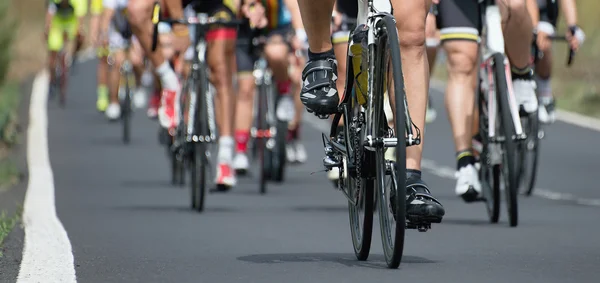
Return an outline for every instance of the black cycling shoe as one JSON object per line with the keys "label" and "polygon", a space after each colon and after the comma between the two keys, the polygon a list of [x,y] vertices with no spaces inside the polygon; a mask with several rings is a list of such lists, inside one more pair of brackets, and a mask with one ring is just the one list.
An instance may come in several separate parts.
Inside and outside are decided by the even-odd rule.
{"label": "black cycling shoe", "polygon": [[339,97],[336,86],[337,76],[337,61],[330,57],[329,59],[310,61],[307,64],[302,73],[302,79],[303,83],[300,97],[308,112],[314,113],[320,118],[325,119],[330,115],[338,112]]}
{"label": "black cycling shoe", "polygon": [[406,183],[407,194],[406,199],[406,216],[410,223],[419,224],[441,223],[442,219],[445,214],[445,210],[440,202],[432,196],[425,182],[417,175],[409,174]]}

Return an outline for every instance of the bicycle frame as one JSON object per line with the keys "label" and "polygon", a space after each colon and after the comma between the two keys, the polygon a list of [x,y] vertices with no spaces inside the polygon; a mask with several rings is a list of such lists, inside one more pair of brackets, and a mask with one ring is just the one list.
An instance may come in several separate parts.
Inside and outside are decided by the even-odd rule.
{"label": "bicycle frame", "polygon": [[[489,138],[493,141],[496,137],[496,115],[498,111],[495,89],[493,84],[492,69],[492,56],[497,53],[505,54],[505,48],[504,37],[502,31],[500,10],[494,0],[484,0],[481,16],[483,24],[482,34],[483,44],[480,44],[480,56],[481,60],[480,77],[483,83],[482,87],[487,90],[487,101]],[[509,60],[504,55],[504,63],[508,89],[510,111],[515,129],[516,137],[520,139],[524,138],[524,135],[519,115],[519,110],[512,84],[512,79]]]}
{"label": "bicycle frame", "polygon": [[[209,87],[203,91],[207,92],[203,96],[206,100],[205,104],[207,108],[209,131],[209,133],[197,133],[197,130],[195,126],[196,118],[197,100],[199,95],[203,95],[197,93],[197,87],[189,91],[193,94],[190,97],[188,116],[188,121],[186,131],[186,142],[210,142],[216,140],[216,125],[214,113],[214,108],[212,102],[212,94]],[[200,80],[200,68],[207,68],[206,56],[207,44],[204,35],[206,31],[206,26],[201,26],[204,24],[208,24],[209,15],[204,13],[199,13],[197,16],[199,25],[194,26],[195,30],[195,40],[193,43],[195,53],[192,60],[190,77],[192,81],[196,81]]]}
{"label": "bicycle frame", "polygon": [[[255,107],[263,107],[260,105],[260,95],[267,95],[267,106],[266,116],[267,125],[274,125],[276,120],[275,113],[276,100],[275,98],[273,86],[273,77],[271,69],[269,68],[265,57],[261,55],[254,65],[253,76],[254,76],[257,89],[264,88],[265,92],[258,91],[258,92],[255,96],[254,102],[256,103]],[[275,145],[272,139],[276,134],[277,129],[273,126],[265,130],[259,129],[260,125],[256,125],[251,128],[251,136],[254,138],[268,138],[266,145],[269,150]],[[259,111],[255,111],[254,116],[258,114]],[[254,117],[255,121],[259,117]]]}
{"label": "bicycle frame", "polygon": [[[357,26],[365,23],[369,27],[367,40],[368,46],[368,51],[369,77],[374,77],[375,75],[376,41],[378,29],[376,24],[386,15],[392,15],[392,7],[389,0],[358,0]],[[372,85],[373,80],[369,80],[367,88],[368,98],[365,116],[370,118],[366,121],[376,121],[375,116],[380,110],[376,109],[380,104],[383,112],[383,97],[384,93],[376,93],[377,86]],[[369,150],[374,150],[376,146],[391,147],[395,147],[398,141],[398,137],[390,138],[379,138],[376,140],[372,137],[377,136],[375,126],[373,122],[366,124],[366,148]],[[416,145],[420,143],[419,135],[414,134],[412,128],[412,124],[406,100],[404,98],[406,121],[405,129],[407,134],[405,141],[407,146]]]}

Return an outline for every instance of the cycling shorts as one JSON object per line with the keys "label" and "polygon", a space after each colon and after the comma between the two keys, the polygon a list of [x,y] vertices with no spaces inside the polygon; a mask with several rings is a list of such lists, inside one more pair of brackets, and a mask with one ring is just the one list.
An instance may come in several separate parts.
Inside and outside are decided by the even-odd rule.
{"label": "cycling shorts", "polygon": [[91,0],[90,7],[90,13],[93,15],[99,15],[102,13],[103,9],[103,0]]}
{"label": "cycling shorts", "polygon": [[337,0],[336,3],[336,7],[338,12],[345,15],[350,18],[357,18],[358,12],[358,1],[356,0]]}
{"label": "cycling shorts", "polygon": [[548,22],[551,24],[556,28],[558,20],[559,12],[559,1],[557,0],[552,1],[550,0],[537,0],[538,4],[539,12],[539,21]]}
{"label": "cycling shorts", "polygon": [[[248,25],[248,27],[241,27],[236,46],[236,59],[238,76],[251,74],[254,69],[254,65],[259,56],[252,43],[253,37]],[[276,28],[268,32],[266,36],[270,38],[274,36],[281,36],[285,41],[293,35],[292,26],[288,24]]]}
{"label": "cycling shorts", "polygon": [[[205,13],[212,17],[226,21],[230,21],[235,19],[237,10],[234,5],[232,0],[182,0],[183,7],[186,7],[186,12],[197,13]],[[228,39],[235,40],[237,35],[237,29],[234,27],[212,26],[206,35],[206,41],[217,40],[224,40]],[[192,26],[190,33],[191,40],[193,40],[195,35],[195,31]],[[190,8],[187,8],[188,4]]]}
{"label": "cycling shorts", "polygon": [[77,34],[79,22],[77,17],[73,16],[71,17],[65,18],[54,16],[51,21],[48,36],[48,49],[51,51],[60,51],[64,46],[64,35],[66,34],[69,41],[74,40]]}
{"label": "cycling shorts", "polygon": [[448,40],[465,40],[478,42],[481,28],[480,19],[480,7],[477,0],[443,0],[438,4],[436,22],[438,29],[440,29],[440,38],[441,42]]}

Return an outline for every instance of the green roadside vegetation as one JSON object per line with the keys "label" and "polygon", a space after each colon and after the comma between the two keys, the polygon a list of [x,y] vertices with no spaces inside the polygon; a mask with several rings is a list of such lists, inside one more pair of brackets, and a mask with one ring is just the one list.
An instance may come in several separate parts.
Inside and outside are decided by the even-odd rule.
{"label": "green roadside vegetation", "polygon": [[[558,107],[565,110],[575,112],[593,117],[600,118],[600,67],[600,23],[598,20],[598,11],[600,11],[600,1],[576,1],[578,12],[578,21],[580,26],[586,34],[586,39],[582,47],[577,53],[571,67],[567,67],[566,64],[568,53],[568,47],[566,43],[562,42],[555,42],[553,48],[553,69],[552,84]],[[442,81],[446,80],[448,74],[446,68],[445,61],[441,60],[442,54],[438,54],[438,58],[435,69],[433,73],[433,77]],[[558,34],[565,34],[567,28],[561,13]]]}

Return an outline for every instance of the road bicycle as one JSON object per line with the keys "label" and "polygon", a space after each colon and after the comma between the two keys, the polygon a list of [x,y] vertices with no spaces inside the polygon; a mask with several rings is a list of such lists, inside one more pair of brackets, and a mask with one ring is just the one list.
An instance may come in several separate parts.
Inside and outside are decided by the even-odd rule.
{"label": "road bicycle", "polygon": [[[545,132],[539,120],[537,110],[535,113],[527,114],[521,113],[521,122],[527,137],[519,145],[521,149],[518,151],[521,153],[518,160],[518,177],[520,185],[520,192],[529,197],[533,192],[536,180],[537,171],[541,139],[545,137]],[[532,45],[532,56],[534,64],[544,57],[544,53],[537,48],[536,39],[537,35],[535,33]],[[566,64],[567,68],[571,66],[575,55],[575,50],[569,49]],[[548,38],[553,41],[567,41],[566,36],[555,36],[553,35]],[[575,30],[571,30],[573,35]]]}
{"label": "road bicycle", "polygon": [[[417,229],[424,232],[432,227],[428,221],[406,218],[406,203],[413,199],[406,199],[406,147],[420,144],[421,139],[420,130],[412,122],[408,110],[404,86],[398,35],[395,20],[391,13],[391,3],[386,0],[359,0],[358,7],[357,27],[350,35],[347,62],[347,77],[343,98],[333,119],[329,136],[322,134],[325,152],[323,163],[327,170],[339,170],[340,179],[338,188],[348,200],[351,235],[355,254],[358,260],[365,260],[369,257],[372,235],[374,205],[377,205],[385,260],[389,268],[397,268],[401,261],[404,247],[405,229]],[[392,127],[388,126],[384,111],[384,98],[388,94],[395,114]],[[386,150],[395,149],[395,161],[385,158]],[[340,119],[344,122],[342,130],[337,130]]]}
{"label": "road bicycle", "polygon": [[257,87],[257,91],[254,97],[254,123],[250,131],[253,147],[253,152],[259,164],[259,190],[261,194],[265,194],[267,190],[267,181],[283,182],[284,176],[286,165],[286,139],[288,131],[288,124],[294,116],[287,112],[286,115],[277,115],[277,110],[280,105],[279,103],[282,96],[276,91],[272,70],[268,67],[268,63],[263,53],[265,45],[268,39],[264,36],[255,36],[252,40],[253,51],[258,58],[254,65],[253,75],[255,79],[255,83]]}
{"label": "road bicycle", "polygon": [[[131,38],[124,35],[126,39],[126,45],[127,47],[125,52],[126,56],[119,69],[121,75],[119,83],[119,90],[118,95],[120,104],[121,112],[120,118],[122,126],[122,139],[125,144],[130,144],[131,126],[131,118],[133,113],[132,106],[132,96],[131,92],[132,88],[136,83],[132,64],[129,58],[129,54],[128,50],[131,43]],[[114,65],[115,63],[111,53],[107,58],[109,65]]]}
{"label": "road bicycle", "polygon": [[155,2],[153,11],[152,20],[154,27],[152,42],[152,51],[156,50],[158,39],[158,23],[163,22],[171,24],[182,24],[191,26],[195,28],[194,53],[191,65],[191,71],[183,89],[181,97],[182,101],[180,114],[180,123],[176,129],[172,144],[170,148],[173,158],[177,164],[173,171],[174,176],[179,175],[179,183],[183,183],[183,170],[189,169],[190,175],[191,197],[191,208],[201,213],[204,209],[206,190],[214,185],[213,171],[216,167],[216,143],[218,136],[215,117],[213,95],[209,88],[208,67],[205,54],[208,46],[206,39],[206,35],[210,27],[215,25],[236,27],[242,22],[235,20],[225,20],[212,17],[204,13],[199,13],[194,16],[183,19],[160,18],[160,4]]}

